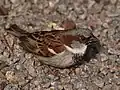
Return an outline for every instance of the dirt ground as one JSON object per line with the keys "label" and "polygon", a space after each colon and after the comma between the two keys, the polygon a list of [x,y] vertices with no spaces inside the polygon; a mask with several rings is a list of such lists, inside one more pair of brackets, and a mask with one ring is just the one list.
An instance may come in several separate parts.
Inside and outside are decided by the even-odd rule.
{"label": "dirt ground", "polygon": [[[7,9],[4,11],[0,11],[0,90],[120,90],[120,0],[0,0],[0,5]],[[60,69],[56,68],[46,65],[40,63],[39,60],[30,53],[25,52],[18,44],[19,40],[13,36],[7,33],[3,28],[9,26],[9,24],[16,24],[23,29],[30,32],[44,30],[49,30],[48,24],[51,22],[58,23],[67,18],[72,18],[79,27],[86,27],[91,28],[95,36],[100,40],[102,48],[100,52],[95,59],[91,59],[90,62],[84,64],[77,67],[73,67],[68,69]]]}

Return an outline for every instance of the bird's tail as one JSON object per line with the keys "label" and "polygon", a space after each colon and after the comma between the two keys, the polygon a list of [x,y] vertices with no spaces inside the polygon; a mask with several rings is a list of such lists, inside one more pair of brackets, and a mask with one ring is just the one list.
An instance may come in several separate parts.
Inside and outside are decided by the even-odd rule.
{"label": "bird's tail", "polygon": [[13,35],[17,37],[26,36],[24,35],[28,34],[28,32],[20,28],[15,24],[12,24],[12,26],[11,24],[9,28],[6,28],[6,30],[7,32],[12,34]]}

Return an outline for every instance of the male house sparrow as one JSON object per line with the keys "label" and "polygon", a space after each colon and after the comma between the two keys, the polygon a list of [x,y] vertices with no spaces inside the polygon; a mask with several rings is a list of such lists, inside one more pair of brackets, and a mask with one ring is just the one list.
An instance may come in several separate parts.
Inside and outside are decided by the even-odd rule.
{"label": "male house sparrow", "polygon": [[[77,28],[74,23],[70,22],[63,22],[63,23],[62,27],[66,30],[61,30],[43,31],[30,33],[25,31],[21,29],[15,24],[11,25],[10,28],[7,29],[7,32],[9,32],[15,36],[19,38],[20,42],[20,46],[25,50],[36,55],[41,62],[48,65],[60,68],[66,68],[74,65],[83,63],[83,61],[91,60],[89,59],[96,55],[95,54],[99,52],[100,44],[99,40],[95,37],[89,29],[81,28]],[[71,27],[68,26],[71,25]]]}

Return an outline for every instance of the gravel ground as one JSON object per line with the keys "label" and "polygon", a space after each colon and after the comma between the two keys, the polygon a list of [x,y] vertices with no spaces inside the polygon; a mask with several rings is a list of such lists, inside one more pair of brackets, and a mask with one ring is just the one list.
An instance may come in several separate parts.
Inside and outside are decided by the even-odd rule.
{"label": "gravel ground", "polygon": [[[120,0],[0,0],[0,5],[3,5],[7,11],[0,11],[0,90],[120,90]],[[78,27],[86,27],[91,28],[95,36],[100,40],[102,47],[101,51],[95,59],[91,59],[90,62],[83,64],[78,67],[74,67],[67,69],[60,69],[41,64],[33,55],[24,51],[18,44],[19,40],[13,36],[5,32],[4,27],[14,23],[26,30],[30,32],[44,30],[49,30],[48,24],[51,22],[59,23],[66,18],[70,18],[74,20]]]}

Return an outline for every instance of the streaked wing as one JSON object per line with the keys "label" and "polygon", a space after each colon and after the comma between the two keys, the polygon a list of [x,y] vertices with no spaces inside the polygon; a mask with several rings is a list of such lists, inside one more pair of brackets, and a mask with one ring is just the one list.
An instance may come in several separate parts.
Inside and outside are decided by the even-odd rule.
{"label": "streaked wing", "polygon": [[29,34],[26,36],[22,36],[19,38],[21,42],[20,45],[25,49],[30,52],[34,53],[41,56],[49,57],[54,56],[54,55],[62,52],[66,49],[64,45],[64,44],[70,47],[71,47],[72,41],[80,41],[80,40],[79,36],[75,35],[77,36],[73,36],[69,34],[67,35],[63,34],[67,31],[43,31],[39,32],[36,32]]}

